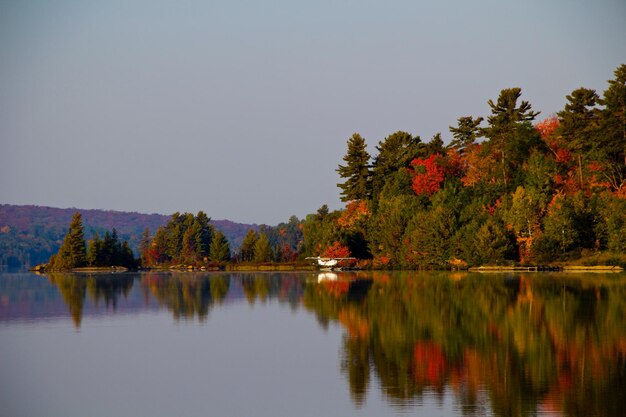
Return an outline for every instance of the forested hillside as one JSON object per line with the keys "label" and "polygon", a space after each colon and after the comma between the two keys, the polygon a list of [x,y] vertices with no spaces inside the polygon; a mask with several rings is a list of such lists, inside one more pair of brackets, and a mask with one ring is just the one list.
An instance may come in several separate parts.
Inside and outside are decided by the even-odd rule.
{"label": "forested hillside", "polygon": [[[86,239],[91,239],[96,231],[102,237],[107,232],[115,228],[121,240],[127,240],[134,253],[138,255],[138,246],[143,232],[147,227],[154,234],[158,228],[168,222],[170,216],[158,214],[146,214],[105,210],[66,209],[29,205],[15,205],[1,204],[0,209],[0,265],[33,265],[47,262],[52,254],[58,251],[75,212],[81,212]],[[250,228],[257,229],[257,225],[241,224],[225,220],[212,220],[211,224],[225,235],[232,247],[238,247]]]}
{"label": "forested hillside", "polygon": [[348,141],[344,162],[337,170],[343,181],[339,185],[342,198],[347,204],[345,210],[330,212],[324,205],[317,213],[307,216],[303,224],[305,252],[310,255],[332,252],[342,247],[354,256],[372,259],[374,266],[409,268],[439,268],[486,264],[522,263],[533,264],[575,259],[603,254],[611,262],[623,262],[626,251],[626,64],[617,68],[602,95],[589,88],[577,88],[565,97],[563,110],[541,118],[529,101],[523,100],[521,88],[504,88],[496,99],[487,101],[487,116],[463,115],[449,130],[453,138],[447,146],[439,133],[426,143],[418,136],[400,130],[379,141],[373,158],[368,152],[365,139],[356,132]]}

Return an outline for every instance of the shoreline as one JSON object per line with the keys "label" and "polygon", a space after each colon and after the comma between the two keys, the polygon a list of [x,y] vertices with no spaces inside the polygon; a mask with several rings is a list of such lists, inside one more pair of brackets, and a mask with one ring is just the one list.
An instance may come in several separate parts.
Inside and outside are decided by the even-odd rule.
{"label": "shoreline", "polygon": [[[228,264],[226,265],[202,266],[198,267],[191,265],[178,265],[132,269],[120,266],[98,267],[84,267],[67,270],[52,271],[46,270],[45,265],[38,265],[27,270],[36,273],[48,273],[52,272],[65,273],[112,273],[135,272],[165,272],[169,271],[176,272],[310,272],[321,271],[316,265],[294,264]],[[594,266],[576,265],[568,265],[564,266],[556,265],[530,266],[493,266],[485,265],[459,270],[453,269],[449,272],[457,272],[462,271],[484,273],[517,272],[553,272],[574,273],[578,272],[613,273],[625,272],[623,267],[614,265],[598,265]],[[377,269],[363,269],[360,271],[377,271]]]}

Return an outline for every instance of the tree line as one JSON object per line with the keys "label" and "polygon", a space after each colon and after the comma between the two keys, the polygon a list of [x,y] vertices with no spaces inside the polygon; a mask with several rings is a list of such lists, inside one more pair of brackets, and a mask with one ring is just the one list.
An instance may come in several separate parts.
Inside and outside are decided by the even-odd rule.
{"label": "tree line", "polygon": [[347,203],[344,210],[329,212],[326,205],[303,221],[305,253],[313,255],[326,252],[340,245],[354,256],[372,259],[373,266],[411,268],[434,268],[515,262],[538,263],[569,259],[604,252],[618,257],[626,251],[626,64],[617,68],[602,96],[592,89],[578,88],[568,95],[563,110],[540,121],[530,102],[521,99],[521,88],[503,88],[496,100],[488,100],[489,115],[485,118],[472,116],[459,117],[455,126],[448,127],[454,139],[445,146],[440,133],[427,142],[407,132],[395,132],[379,142],[373,157],[368,153],[365,139],[356,133],[347,140],[347,151],[337,171],[343,182],[339,183],[342,201]]}
{"label": "tree line", "polygon": [[[144,266],[238,262],[295,262],[308,256],[353,257],[368,261],[364,265],[383,268],[454,268],[485,264],[521,263],[526,264],[546,263],[602,254],[606,262],[625,264],[626,240],[626,65],[620,65],[602,95],[591,89],[581,87],[568,94],[563,110],[542,120],[517,87],[503,89],[495,100],[487,101],[489,116],[461,116],[449,130],[453,138],[447,146],[439,132],[428,143],[407,132],[397,131],[377,143],[375,156],[369,154],[365,139],[357,132],[347,140],[347,151],[337,171],[342,181],[338,185],[345,208],[331,212],[326,205],[301,220],[295,216],[275,227],[265,226],[250,229],[240,246],[233,249],[224,234],[214,229],[205,213],[174,213],[166,225],[158,228],[154,236],[146,228],[139,244],[139,263]],[[81,230],[71,227],[59,252],[50,262],[59,270],[70,265],[111,263],[112,247],[129,262],[128,248],[116,241],[116,233],[93,238],[87,254]]]}
{"label": "tree line", "polygon": [[146,228],[139,247],[141,256],[142,265],[149,266],[180,264],[192,265],[213,264],[222,264],[230,262],[245,263],[294,262],[300,254],[301,239],[300,222],[294,215],[287,223],[282,223],[274,227],[262,226],[257,230],[251,228],[245,236],[239,248],[231,249],[229,241],[223,233],[215,230],[206,214],[201,211],[195,216],[190,213],[174,213],[166,225],[159,228],[153,237]]}
{"label": "tree line", "polygon": [[136,268],[138,264],[127,241],[121,242],[114,227],[112,232],[106,231],[102,240],[97,233],[94,236],[87,244],[85,240],[81,214],[76,212],[73,217],[63,241],[57,253],[51,256],[47,266],[47,270],[69,270],[74,268],[89,267],[96,267],[119,266],[130,268]]}

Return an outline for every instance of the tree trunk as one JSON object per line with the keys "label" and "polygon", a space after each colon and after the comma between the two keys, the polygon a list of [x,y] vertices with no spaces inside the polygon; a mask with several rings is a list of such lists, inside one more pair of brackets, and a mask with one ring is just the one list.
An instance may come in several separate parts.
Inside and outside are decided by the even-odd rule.
{"label": "tree trunk", "polygon": [[580,189],[584,188],[583,187],[582,168],[582,155],[579,154],[578,156],[579,168],[579,179]]}

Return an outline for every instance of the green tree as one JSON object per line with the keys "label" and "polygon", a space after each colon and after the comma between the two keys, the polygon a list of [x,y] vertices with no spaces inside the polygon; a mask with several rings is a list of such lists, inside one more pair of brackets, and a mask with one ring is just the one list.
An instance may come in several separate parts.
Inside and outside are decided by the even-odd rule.
{"label": "green tree", "polygon": [[597,234],[602,240],[604,246],[614,253],[626,253],[626,199],[619,198],[610,193],[604,193],[601,197],[601,202],[598,208],[599,213],[602,220],[597,226],[601,226]]}
{"label": "green tree", "polygon": [[482,263],[498,264],[510,257],[508,256],[512,251],[511,241],[502,222],[490,217],[478,230],[474,239],[474,246]]}
{"label": "green tree", "polygon": [[327,247],[337,241],[343,241],[343,235],[337,222],[341,214],[337,211],[329,212],[327,204],[318,209],[316,214],[308,214],[302,224],[303,239],[304,243],[303,252],[306,256],[318,256]]}
{"label": "green tree", "polygon": [[442,205],[438,205],[427,211],[418,211],[409,224],[403,240],[407,251],[405,258],[409,266],[430,267],[447,267],[448,261],[452,258],[453,242],[453,238],[457,227],[455,214],[451,209]]}
{"label": "green tree", "polygon": [[516,147],[518,141],[518,129],[526,122],[531,122],[540,113],[532,111],[532,106],[526,101],[522,101],[518,106],[518,100],[521,95],[521,88],[502,89],[495,104],[492,100],[488,100],[488,104],[491,109],[491,114],[487,119],[488,123],[488,127],[482,129],[482,134],[489,139],[489,144],[495,153],[499,154],[501,163],[502,177],[505,188],[507,187],[509,171],[507,158],[509,153]]}
{"label": "green tree", "polygon": [[413,159],[420,154],[423,145],[419,136],[413,137],[410,133],[399,131],[392,134],[379,143],[376,148],[378,153],[373,162],[372,169],[372,182],[373,198],[378,198],[378,195],[382,190],[389,175],[402,168],[408,167]]}
{"label": "green tree", "polygon": [[215,232],[214,228],[210,223],[211,219],[202,211],[199,211],[194,220],[194,225],[195,251],[196,258],[200,259],[209,256],[211,243]]}
{"label": "green tree", "polygon": [[86,247],[83,230],[81,213],[75,212],[67,233],[61,246],[53,261],[52,269],[57,270],[63,270],[86,266],[87,262],[86,251]]}
{"label": "green tree", "polygon": [[91,266],[102,266],[100,257],[102,252],[103,246],[103,242],[100,238],[97,232],[95,232],[93,238],[88,242],[87,257],[87,264]]}
{"label": "green tree", "polygon": [[594,225],[595,221],[593,212],[589,206],[588,200],[581,191],[572,196],[558,196],[551,204],[546,215],[543,220],[543,233],[539,247],[541,258],[546,259],[564,257],[571,252],[575,253],[582,248],[593,248],[595,243]]}
{"label": "green tree", "polygon": [[226,262],[230,260],[230,246],[228,241],[224,234],[220,231],[217,231],[213,237],[210,248],[210,260],[214,262]]}
{"label": "green tree", "polygon": [[565,96],[568,102],[565,106],[564,110],[558,113],[560,125],[559,132],[565,142],[566,147],[576,156],[578,163],[579,184],[582,189],[583,185],[583,159],[586,159],[593,148],[593,140],[598,124],[598,111],[595,107],[599,98],[594,90],[583,88],[578,88],[569,95]]}
{"label": "green tree", "polygon": [[265,233],[261,233],[258,239],[255,244],[254,249],[254,261],[258,263],[267,262],[271,261],[272,257],[272,249],[268,238]]}
{"label": "green tree", "polygon": [[626,184],[626,64],[621,64],[614,72],[615,78],[609,81],[609,87],[604,93],[602,99],[598,102],[605,107],[601,112],[601,117],[597,151],[598,157],[606,167],[603,171],[605,178],[615,191],[621,191]]}
{"label": "green tree", "polygon": [[441,133],[436,133],[429,142],[422,147],[423,151],[421,156],[426,157],[435,154],[445,154],[444,144]]}
{"label": "green tree", "polygon": [[181,254],[176,257],[185,263],[194,263],[197,259],[197,254],[200,250],[195,247],[197,242],[196,237],[199,233],[199,229],[198,224],[194,222],[194,224],[186,230],[184,231],[182,239],[182,249]]}
{"label": "green tree", "polygon": [[370,218],[368,228],[369,233],[368,238],[371,254],[380,259],[388,259],[391,266],[400,266],[404,261],[402,258],[404,244],[403,239],[407,226],[413,215],[419,206],[419,198],[408,195],[400,195],[386,199],[382,199],[379,203],[378,211]]}
{"label": "green tree", "polygon": [[243,262],[248,262],[253,261],[254,257],[255,246],[258,239],[258,235],[253,229],[249,229],[244,239],[240,248],[239,255],[239,259]]}
{"label": "green tree", "polygon": [[480,133],[480,125],[483,120],[482,116],[475,119],[471,116],[466,116],[457,118],[457,127],[450,126],[449,129],[454,138],[448,147],[457,149],[462,153],[468,145],[474,144]]}
{"label": "green tree", "polygon": [[534,231],[538,228],[540,219],[540,207],[539,202],[532,198],[523,186],[519,186],[513,194],[508,209],[504,211],[503,216],[504,220],[510,225],[518,237],[532,237]]}
{"label": "green tree", "polygon": [[366,149],[366,144],[364,139],[356,132],[348,141],[347,152],[343,159],[346,165],[339,165],[337,171],[340,177],[346,181],[337,185],[341,190],[341,200],[345,202],[353,200],[361,200],[369,198],[370,192],[370,165],[369,167],[370,156]]}
{"label": "green tree", "polygon": [[533,150],[527,162],[524,167],[524,185],[529,195],[536,201],[539,206],[539,210],[543,213],[547,205],[551,199],[554,187],[554,179],[556,172],[556,165],[553,158],[546,157],[545,153],[538,150]]}
{"label": "green tree", "polygon": [[128,241],[124,240],[120,248],[120,252],[118,256],[118,261],[117,265],[123,266],[129,268],[133,268],[137,266],[136,260],[130,247]]}

